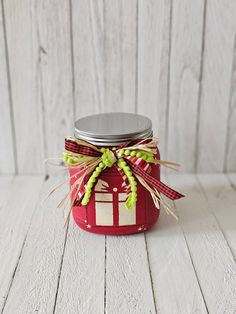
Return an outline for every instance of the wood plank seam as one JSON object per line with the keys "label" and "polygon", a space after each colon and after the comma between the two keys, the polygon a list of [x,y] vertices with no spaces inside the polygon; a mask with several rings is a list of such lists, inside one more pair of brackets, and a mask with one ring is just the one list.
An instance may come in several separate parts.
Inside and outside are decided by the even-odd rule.
{"label": "wood plank seam", "polygon": [[24,241],[23,241],[19,256],[16,264],[15,267],[11,280],[9,286],[8,290],[5,297],[1,313],[2,314],[4,313],[5,306],[7,302],[10,291],[15,277],[16,272],[18,268],[19,263],[21,259],[22,254],[24,249],[27,237],[28,231],[24,238]]}
{"label": "wood plank seam", "polygon": [[[228,241],[224,231],[218,218],[215,214],[214,211],[210,210],[210,212],[214,217],[220,230],[222,233],[224,239],[228,246],[232,256],[233,259],[236,263],[236,256],[233,251],[231,246]],[[206,192],[201,182],[198,177],[197,175],[196,178],[196,179],[203,194],[204,195],[209,206],[210,209],[211,207],[211,205],[208,199],[207,193]]]}
{"label": "wood plank seam", "polygon": [[[209,200],[211,201],[211,209],[210,207],[195,177],[197,177],[189,174],[181,176],[171,176],[169,182],[185,189],[189,190],[187,198],[179,202],[176,202],[176,207],[180,216],[180,222],[186,236],[186,240],[189,244],[189,248],[200,284],[204,295],[209,312],[216,313],[221,313],[223,312],[232,313],[235,306],[235,284],[236,280],[235,273],[235,261],[231,253],[228,245],[219,226],[217,221],[211,211],[212,208],[219,219],[220,211],[222,215],[222,197],[229,194],[226,190],[221,188],[220,180],[216,180],[217,176],[209,176],[208,184],[209,190]],[[232,200],[230,199],[233,205],[235,201],[232,194]],[[230,227],[233,231],[234,226],[231,222]],[[231,205],[231,212],[234,216],[233,208]],[[214,209],[214,204],[218,208]]]}
{"label": "wood plank seam", "polygon": [[14,121],[14,113],[13,104],[12,93],[11,82],[10,67],[8,50],[8,46],[6,28],[5,12],[4,7],[4,1],[1,1],[0,5],[1,5],[2,14],[3,28],[4,43],[6,62],[7,77],[8,83],[8,88],[10,116],[11,123],[12,139],[13,148],[14,160],[14,174],[17,175],[18,173],[17,151],[16,142],[16,133]]}
{"label": "wood plank seam", "polygon": [[[13,313],[18,312],[27,313],[33,309],[33,311],[41,310],[44,314],[46,309],[52,313],[55,300],[55,296],[58,289],[58,280],[61,263],[62,254],[65,243],[65,237],[66,229],[63,227],[65,219],[66,212],[57,210],[55,206],[56,197],[54,200],[48,200],[48,204],[44,204],[44,205],[35,198],[36,210],[32,209],[32,217],[30,223],[26,224],[29,226],[26,238],[26,243],[20,260],[18,264],[18,268],[13,282],[5,308],[4,313]],[[53,185],[50,182],[45,185],[45,181],[41,188],[38,188],[40,200],[47,194],[49,189]],[[51,281],[53,289],[46,291],[48,287],[47,283],[51,283],[47,281],[50,276],[54,279]],[[24,301],[23,303],[20,296],[18,299],[19,291],[24,290]],[[53,229],[50,229],[50,223],[47,222],[47,219],[52,220]],[[47,277],[43,276],[44,270],[49,272]],[[43,295],[42,300],[38,303],[39,294]],[[14,304],[13,299],[19,301],[18,306]],[[53,225],[56,219],[61,225]],[[57,182],[58,182],[57,176],[51,180]],[[28,267],[24,267],[28,260],[29,263]],[[40,233],[44,231],[44,238]],[[60,242],[56,243],[59,238]],[[56,210],[53,214],[52,210]],[[43,263],[40,265],[40,260]],[[30,180],[27,181],[29,185]]]}
{"label": "wood plank seam", "polygon": [[66,224],[66,229],[64,241],[63,249],[61,257],[60,266],[58,275],[58,279],[56,291],[54,303],[53,309],[53,313],[55,313],[56,309],[56,305],[57,301],[58,293],[60,285],[60,282],[62,270],[63,263],[65,251],[67,240],[69,227],[70,221],[70,219],[67,225]]}
{"label": "wood plank seam", "polygon": [[[194,272],[194,274],[196,278],[200,291],[200,292],[202,296],[202,298],[204,302],[207,313],[209,313],[208,307],[206,302],[202,288],[197,274],[195,266],[193,260],[189,247],[189,245],[184,231],[180,223],[179,224],[180,228],[182,231],[185,241],[188,252],[191,262]],[[175,209],[176,209],[176,205],[174,204]]]}
{"label": "wood plank seam", "polygon": [[[44,53],[44,48],[40,47],[39,50],[38,70],[39,72],[39,88],[40,96],[39,96],[41,101],[40,101],[42,116],[42,126],[41,124],[42,129],[43,145],[43,150],[44,158],[46,159],[48,155],[48,147],[46,139],[46,135],[47,133],[46,128],[45,109],[45,105],[43,87],[43,80],[42,67],[40,66],[41,62],[41,53]],[[45,162],[44,165],[44,170],[48,175],[48,170],[49,168],[47,164]],[[38,30],[37,32],[37,33],[39,37]]]}
{"label": "wood plank seam", "polygon": [[[10,291],[15,278],[16,273],[24,250],[26,241],[30,228],[31,224],[33,220],[33,218],[37,208],[37,202],[38,204],[39,198],[39,194],[38,197],[38,201],[37,200],[34,206],[34,209],[32,213],[32,215],[30,219],[30,222],[27,229],[22,245],[18,259],[10,282],[9,287],[6,294],[6,297],[5,297],[2,309],[1,314],[3,313],[5,308]],[[44,180],[45,182],[45,179]]]}
{"label": "wood plank seam", "polygon": [[[185,172],[194,172],[196,153],[196,134],[197,128],[199,88],[201,69],[202,41],[204,13],[204,0],[200,0],[191,5],[187,0],[180,3],[173,1],[172,16],[172,31],[171,36],[172,42],[170,60],[170,77],[169,100],[168,133],[168,140],[167,159],[176,159],[183,164],[183,168]],[[195,38],[192,40],[189,38]]]}
{"label": "wood plank seam", "polygon": [[[200,145],[199,144],[199,137],[200,117],[201,104],[202,92],[202,82],[203,72],[204,62],[205,42],[205,33],[206,25],[207,5],[207,0],[204,1],[203,15],[203,19],[202,36],[201,56],[200,66],[199,81],[198,99],[197,118],[196,129],[196,133],[195,142],[196,152],[198,152]],[[194,170],[195,174],[197,172],[198,164],[198,153],[195,156],[194,166]]]}
{"label": "wood plank seam", "polygon": [[105,249],[104,258],[104,262],[105,260],[104,265],[104,314],[106,314],[106,288],[107,290],[106,281],[106,274],[107,258],[107,236],[105,236],[105,244],[104,251]]}
{"label": "wood plank seam", "polygon": [[135,100],[134,107],[134,112],[137,113],[138,111],[138,74],[139,68],[138,63],[139,51],[138,53],[139,41],[139,22],[138,24],[139,18],[139,1],[137,0],[136,3],[136,38],[136,48],[135,55],[136,61],[135,78],[135,97],[134,102]]}
{"label": "wood plank seam", "polygon": [[89,10],[90,11],[89,18],[89,24],[91,31],[91,40],[92,50],[93,56],[94,56],[92,60],[95,71],[94,76],[95,74],[95,79],[97,83],[96,85],[97,93],[98,98],[97,96],[98,104],[97,102],[98,107],[98,111],[101,112],[103,111],[103,105],[101,97],[101,93],[99,83],[98,66],[96,58],[96,49],[97,49],[94,36],[95,36],[93,29],[92,10],[92,6],[89,0],[88,4]]}
{"label": "wood plank seam", "polygon": [[167,77],[167,90],[166,109],[166,114],[165,121],[166,119],[165,126],[165,138],[162,140],[164,140],[166,144],[164,148],[164,153],[163,151],[164,156],[167,156],[168,150],[169,129],[168,125],[169,121],[170,111],[170,79],[171,67],[171,63],[172,43],[172,29],[173,25],[172,21],[173,9],[173,0],[171,0],[170,3],[170,12],[169,31],[169,35],[168,42],[169,40],[168,58]]}
{"label": "wood plank seam", "polygon": [[[184,231],[180,222],[178,220],[178,223],[183,234],[186,245],[191,262],[194,272],[194,274],[196,278],[200,291],[200,292],[202,296],[202,298],[204,302],[207,313],[209,313],[209,312],[206,300],[200,283],[195,266],[193,260],[189,247],[189,245]],[[172,202],[175,209],[177,212],[177,207],[175,203],[173,202]],[[167,173],[167,177],[168,179],[168,175]]]}
{"label": "wood plank seam", "polygon": [[157,314],[157,310],[156,301],[154,290],[153,279],[152,272],[150,264],[150,260],[148,246],[147,244],[146,233],[144,233],[144,237],[146,252],[147,261],[149,274],[151,285],[153,300],[154,304],[155,312]]}
{"label": "wood plank seam", "polygon": [[229,105],[227,121],[226,140],[225,146],[224,157],[224,172],[227,172],[229,169],[230,171],[232,167],[233,166],[228,164],[230,161],[229,157],[230,151],[230,140],[232,135],[230,131],[231,131],[231,116],[233,115],[234,107],[234,97],[235,79],[236,59],[236,33],[234,36],[233,56],[232,60],[231,79],[231,83],[229,95]]}
{"label": "wood plank seam", "polygon": [[72,74],[71,72],[72,78],[72,100],[73,110],[73,114],[74,122],[76,119],[76,112],[75,103],[76,105],[75,96],[75,66],[74,57],[74,53],[73,30],[73,21],[72,4],[72,0],[69,0],[69,6],[70,24],[70,41],[71,47],[70,45],[71,53],[71,68]]}

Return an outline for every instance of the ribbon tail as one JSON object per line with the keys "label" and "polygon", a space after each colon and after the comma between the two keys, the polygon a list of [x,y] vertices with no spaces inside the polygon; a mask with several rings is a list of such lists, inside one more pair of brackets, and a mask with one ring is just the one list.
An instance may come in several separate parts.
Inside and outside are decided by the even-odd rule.
{"label": "ribbon tail", "polygon": [[131,166],[134,173],[139,175],[147,182],[152,186],[156,188],[159,192],[163,194],[167,197],[172,200],[176,200],[181,198],[185,196],[169,187],[159,180],[158,180],[147,173],[139,167],[138,166],[133,164],[130,161],[130,166]]}

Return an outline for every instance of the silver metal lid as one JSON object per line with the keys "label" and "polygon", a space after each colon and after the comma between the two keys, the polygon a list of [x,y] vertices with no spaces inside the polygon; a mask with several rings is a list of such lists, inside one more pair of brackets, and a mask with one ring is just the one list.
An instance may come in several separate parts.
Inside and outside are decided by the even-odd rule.
{"label": "silver metal lid", "polygon": [[75,137],[89,142],[95,145],[102,146],[116,146],[121,144],[127,141],[130,141],[138,139],[147,138],[152,136],[152,123],[150,119],[144,116],[136,114],[128,113],[104,113],[102,114],[98,114],[85,117],[80,119],[75,122]]}

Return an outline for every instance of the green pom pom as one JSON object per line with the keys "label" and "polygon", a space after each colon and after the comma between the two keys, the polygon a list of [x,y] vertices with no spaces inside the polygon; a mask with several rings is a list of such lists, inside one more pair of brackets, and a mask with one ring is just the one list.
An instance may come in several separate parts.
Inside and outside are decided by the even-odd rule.
{"label": "green pom pom", "polygon": [[154,162],[154,158],[152,156],[148,156],[146,161],[152,163],[150,162]]}
{"label": "green pom pom", "polygon": [[87,186],[90,190],[93,186],[93,183],[90,179]]}
{"label": "green pom pom", "polygon": [[103,162],[100,162],[99,165],[100,168],[103,169],[105,165]]}
{"label": "green pom pom", "polygon": [[130,183],[132,184],[136,183],[134,176],[132,175],[129,179]]}
{"label": "green pom pom", "polygon": [[99,173],[103,170],[102,169],[100,166],[97,166],[95,171]]}
{"label": "green pom pom", "polygon": [[122,148],[120,151],[119,149],[119,154],[122,154],[120,155],[124,154],[124,150]]}
{"label": "green pom pom", "polygon": [[125,203],[125,205],[127,209],[131,209],[134,205],[136,201],[134,200],[136,199],[132,198],[132,194],[131,193]]}
{"label": "green pom pom", "polygon": [[109,167],[113,167],[111,166],[115,163],[116,159],[114,158],[114,154],[107,148],[106,150],[104,147],[102,158],[102,160],[105,166]]}
{"label": "green pom pom", "polygon": [[138,157],[142,157],[143,154],[140,152],[139,152],[135,155]]}
{"label": "green pom pom", "polygon": [[103,154],[106,150],[106,148],[101,148],[100,150]]}
{"label": "green pom pom", "polygon": [[137,194],[135,193],[130,194],[132,195],[132,201],[135,203],[137,200]]}
{"label": "green pom pom", "polygon": [[81,204],[83,205],[87,205],[89,201],[89,199],[86,194],[85,194],[82,200]]}
{"label": "green pom pom", "polygon": [[133,175],[131,171],[127,171],[126,174],[128,178],[129,176],[129,178],[133,177]]}
{"label": "green pom pom", "polygon": [[130,150],[125,150],[125,153],[123,153],[127,156],[130,155]]}
{"label": "green pom pom", "polygon": [[127,172],[131,169],[130,168],[129,166],[125,166],[124,169],[125,172]]}
{"label": "green pom pom", "polygon": [[132,156],[136,156],[136,151],[131,151],[130,155]]}
{"label": "green pom pom", "polygon": [[67,163],[72,164],[74,164],[75,163],[73,159],[72,158],[68,158],[67,161]]}
{"label": "green pom pom", "polygon": [[137,191],[137,187],[135,185],[131,185],[131,190],[132,192],[136,192]]}

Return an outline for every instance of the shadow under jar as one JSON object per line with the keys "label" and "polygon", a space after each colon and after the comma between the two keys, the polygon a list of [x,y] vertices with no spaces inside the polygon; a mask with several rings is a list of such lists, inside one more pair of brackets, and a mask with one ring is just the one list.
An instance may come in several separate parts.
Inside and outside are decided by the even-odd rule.
{"label": "shadow under jar", "polygon": [[[88,205],[73,206],[73,216],[76,223],[81,228],[94,233],[113,235],[119,235],[137,233],[145,231],[149,229],[157,222],[159,215],[159,210],[155,206],[153,200],[149,191],[145,188],[136,179],[137,185],[137,203],[130,209],[125,208],[125,202],[127,198],[126,186],[122,177],[114,165],[104,169],[100,174],[93,190]],[[136,143],[140,140],[152,137],[152,124],[151,120],[144,116],[128,113],[105,113],[90,116],[80,119],[75,122],[75,137],[88,142],[100,148],[117,148],[126,143]],[[157,179],[160,180],[160,166],[151,162],[151,170],[150,174]],[[69,170],[71,176],[78,172],[79,167],[71,167]],[[71,186],[79,176],[71,178],[70,182]],[[158,148],[156,158],[160,159]]]}

